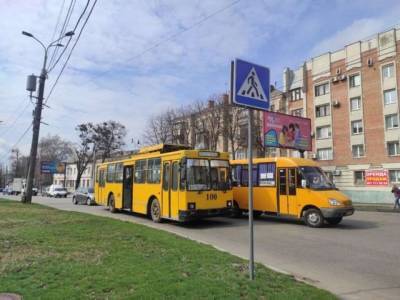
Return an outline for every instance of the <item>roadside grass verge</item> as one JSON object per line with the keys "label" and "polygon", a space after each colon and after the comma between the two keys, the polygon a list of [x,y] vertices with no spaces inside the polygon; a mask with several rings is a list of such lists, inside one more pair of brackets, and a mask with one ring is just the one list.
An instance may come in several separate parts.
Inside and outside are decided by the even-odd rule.
{"label": "roadside grass verge", "polygon": [[166,232],[127,222],[79,213],[61,211],[36,204],[24,205],[14,201],[0,200],[0,292],[13,292],[22,295],[24,299],[130,299],[135,298],[158,299],[298,299],[337,299],[328,292],[297,281],[292,277],[272,271],[259,264],[256,267],[256,280],[249,282],[246,261],[206,245],[189,240]]}

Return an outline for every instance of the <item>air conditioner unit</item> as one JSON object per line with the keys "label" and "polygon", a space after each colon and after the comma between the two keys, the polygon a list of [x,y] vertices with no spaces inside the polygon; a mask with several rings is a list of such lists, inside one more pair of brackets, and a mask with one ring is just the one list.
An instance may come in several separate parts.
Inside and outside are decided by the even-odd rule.
{"label": "air conditioner unit", "polygon": [[339,76],[335,76],[333,77],[332,77],[331,81],[334,82],[338,82],[339,81],[339,77],[338,79]]}
{"label": "air conditioner unit", "polygon": [[341,74],[340,80],[344,81],[345,79],[346,81],[347,77],[344,73],[342,76]]}
{"label": "air conditioner unit", "polygon": [[317,154],[316,153],[312,153],[311,156],[312,159],[317,159]]}
{"label": "air conditioner unit", "polygon": [[341,170],[335,170],[332,172],[333,176],[340,176],[341,174]]}
{"label": "air conditioner unit", "polygon": [[336,71],[336,75],[340,75],[341,73],[341,68],[337,68]]}
{"label": "air conditioner unit", "polygon": [[374,63],[372,58],[368,58],[368,59],[367,63],[369,67],[372,67]]}
{"label": "air conditioner unit", "polygon": [[332,103],[332,106],[336,107],[340,107],[340,102],[338,100],[334,100]]}

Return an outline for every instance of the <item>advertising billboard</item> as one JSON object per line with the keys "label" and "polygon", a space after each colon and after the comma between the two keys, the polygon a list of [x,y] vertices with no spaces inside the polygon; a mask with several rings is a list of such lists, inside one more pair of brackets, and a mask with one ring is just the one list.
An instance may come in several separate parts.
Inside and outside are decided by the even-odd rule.
{"label": "advertising billboard", "polygon": [[365,173],[365,181],[366,185],[373,186],[387,186],[389,183],[388,174],[388,170],[366,170]]}
{"label": "advertising billboard", "polygon": [[293,149],[308,151],[312,151],[311,130],[311,121],[310,119],[268,111],[264,113],[264,122],[263,126],[264,138],[264,146],[269,147],[273,147]]}
{"label": "advertising billboard", "polygon": [[65,173],[64,172],[65,167],[63,163],[61,163],[53,161],[42,161],[41,164],[41,173],[44,174]]}

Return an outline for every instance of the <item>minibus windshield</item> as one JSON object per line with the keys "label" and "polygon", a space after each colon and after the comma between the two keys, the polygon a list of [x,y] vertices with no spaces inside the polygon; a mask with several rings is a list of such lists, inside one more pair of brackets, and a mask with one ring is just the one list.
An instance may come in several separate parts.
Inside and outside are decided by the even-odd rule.
{"label": "minibus windshield", "polygon": [[299,168],[303,179],[306,179],[307,183],[307,186],[312,189],[321,190],[326,190],[333,189],[335,188],[333,184],[324,173],[320,168],[316,167],[306,166],[304,166]]}

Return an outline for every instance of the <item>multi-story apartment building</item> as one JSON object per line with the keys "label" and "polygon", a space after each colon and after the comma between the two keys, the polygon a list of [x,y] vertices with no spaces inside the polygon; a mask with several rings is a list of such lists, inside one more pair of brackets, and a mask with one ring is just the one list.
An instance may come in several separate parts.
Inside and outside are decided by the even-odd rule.
{"label": "multi-story apartment building", "polygon": [[[65,186],[69,192],[71,192],[75,191],[75,186],[77,178],[77,165],[73,163],[66,165],[65,174],[61,173],[57,173],[53,175],[53,184],[58,185]],[[91,187],[93,182],[92,181],[92,164],[89,164],[83,173],[81,178],[80,181],[80,186],[83,187]]]}
{"label": "multi-story apartment building", "polygon": [[[400,183],[400,152],[399,141],[400,137],[399,118],[400,52],[400,29],[394,29],[378,34],[366,40],[354,42],[337,51],[326,53],[308,60],[299,68],[293,70],[286,68],[283,74],[283,90],[286,95],[286,113],[311,118],[313,135],[313,152],[306,154],[310,157],[316,159],[323,168],[333,179],[337,186],[350,195],[355,201],[370,202],[392,202],[393,196],[390,192],[391,184]],[[377,186],[366,181],[366,175],[373,170],[382,171],[382,174],[388,174],[388,183]]]}

